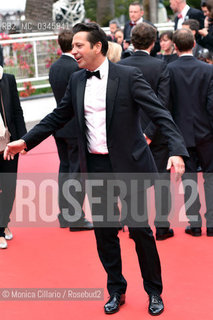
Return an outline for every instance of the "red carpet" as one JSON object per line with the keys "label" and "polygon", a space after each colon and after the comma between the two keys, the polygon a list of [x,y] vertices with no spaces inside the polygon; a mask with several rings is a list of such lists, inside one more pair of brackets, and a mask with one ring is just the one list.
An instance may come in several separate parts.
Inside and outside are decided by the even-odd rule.
{"label": "red carpet", "polygon": [[[106,276],[97,256],[95,241],[93,232],[82,232],[70,233],[68,229],[52,228],[34,228],[13,227],[14,239],[8,243],[8,249],[0,251],[1,288],[104,288],[104,301],[0,301],[1,319],[14,320],[73,319],[101,320],[108,317],[125,320],[134,319],[153,319],[147,312],[148,300],[144,291],[134,248],[134,242],[128,238],[128,232],[120,232],[123,261],[123,272],[128,282],[127,296],[126,303],[121,309],[119,313],[110,316],[103,314],[103,306],[108,297],[106,289]],[[184,233],[184,228],[175,228],[175,237],[166,241],[157,242],[161,260],[164,286],[163,296],[165,304],[165,311],[158,319],[174,320],[178,319],[208,320],[212,319],[212,297],[213,271],[212,238],[207,238],[203,227],[203,236],[199,238],[190,237]],[[58,172],[58,159],[53,139],[50,138],[25,156],[20,158],[19,172]]]}

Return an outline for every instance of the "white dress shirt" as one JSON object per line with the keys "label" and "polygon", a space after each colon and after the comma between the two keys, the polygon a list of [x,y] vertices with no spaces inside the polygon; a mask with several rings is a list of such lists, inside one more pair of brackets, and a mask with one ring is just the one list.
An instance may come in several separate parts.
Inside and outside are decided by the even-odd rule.
{"label": "white dress shirt", "polygon": [[93,76],[87,80],[86,84],[84,100],[84,113],[87,130],[86,131],[88,152],[98,154],[108,154],[107,142],[106,135],[106,94],[107,84],[109,69],[109,62],[107,58],[106,58],[100,67],[93,71],[99,70],[100,72],[101,79],[96,78],[98,77]]}
{"label": "white dress shirt", "polygon": [[190,8],[188,5],[186,5],[183,10],[182,10],[180,14],[182,15],[182,18],[179,18],[178,21],[177,25],[177,29],[181,29],[182,27],[182,23],[184,22],[187,15],[187,13]]}

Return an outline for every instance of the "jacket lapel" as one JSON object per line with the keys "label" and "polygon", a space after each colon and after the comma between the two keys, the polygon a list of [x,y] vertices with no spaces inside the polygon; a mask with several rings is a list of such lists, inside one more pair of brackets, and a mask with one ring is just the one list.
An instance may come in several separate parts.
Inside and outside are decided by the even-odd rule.
{"label": "jacket lapel", "polygon": [[107,87],[106,100],[106,130],[110,129],[109,128],[112,117],[115,101],[116,96],[118,88],[119,80],[119,78],[115,70],[115,66],[110,62],[109,63],[109,71]]}

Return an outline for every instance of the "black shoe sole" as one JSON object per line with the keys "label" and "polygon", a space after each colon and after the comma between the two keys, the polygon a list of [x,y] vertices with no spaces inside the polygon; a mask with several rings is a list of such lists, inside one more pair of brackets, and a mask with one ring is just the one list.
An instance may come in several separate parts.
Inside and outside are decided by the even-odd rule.
{"label": "black shoe sole", "polygon": [[163,313],[164,309],[161,310],[161,311],[157,313],[153,313],[149,310],[148,310],[150,315],[155,316],[157,316]]}
{"label": "black shoe sole", "polygon": [[199,237],[203,234],[202,233],[198,233],[186,232],[185,230],[185,233],[194,237]]}
{"label": "black shoe sole", "polygon": [[125,304],[125,301],[122,301],[117,309],[113,311],[108,311],[108,312],[104,309],[105,314],[112,314],[117,313],[120,309],[121,306]]}
{"label": "black shoe sole", "polygon": [[157,236],[156,234],[156,240],[159,241],[165,240],[174,236],[174,234],[170,234],[172,235],[165,235]]}

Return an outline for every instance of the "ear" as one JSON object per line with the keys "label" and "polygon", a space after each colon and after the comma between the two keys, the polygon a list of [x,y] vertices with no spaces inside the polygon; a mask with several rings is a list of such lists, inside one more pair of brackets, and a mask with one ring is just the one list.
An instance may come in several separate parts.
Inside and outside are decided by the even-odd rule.
{"label": "ear", "polygon": [[196,45],[196,41],[194,40],[193,49]]}
{"label": "ear", "polygon": [[94,45],[96,54],[100,53],[102,48],[102,44],[100,41],[98,42]]}
{"label": "ear", "polygon": [[177,47],[175,43],[174,42],[174,47],[176,52],[179,57],[180,53],[180,52]]}

